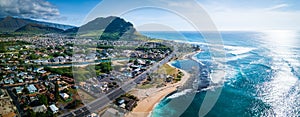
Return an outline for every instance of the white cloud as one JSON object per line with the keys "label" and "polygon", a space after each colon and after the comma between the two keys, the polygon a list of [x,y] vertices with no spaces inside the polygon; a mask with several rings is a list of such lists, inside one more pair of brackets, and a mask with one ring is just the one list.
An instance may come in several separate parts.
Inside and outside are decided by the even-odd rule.
{"label": "white cloud", "polygon": [[[152,0],[126,0],[118,1],[119,4],[111,5],[118,0],[104,0],[101,4],[94,9],[87,17],[85,21],[89,21],[95,18],[101,16],[116,15],[116,16],[120,15],[126,19],[132,22],[137,26],[144,25],[148,23],[155,24],[162,24],[180,30],[195,30],[195,25],[203,30],[214,30],[215,28],[211,24],[211,19],[219,30],[285,30],[289,29],[294,30],[299,30],[300,20],[300,10],[293,9],[293,11],[289,8],[293,6],[292,3],[287,4],[283,2],[258,2],[260,1],[250,3],[248,2],[243,3],[243,2],[236,4],[237,0],[233,3],[221,1],[198,1],[198,5],[194,0],[171,0],[173,1],[159,0],[154,1]],[[166,14],[164,10],[147,8],[147,6],[158,6],[158,8],[163,8],[171,11]],[[127,13],[126,7],[133,8],[141,8]],[[150,30],[155,30],[152,26]],[[142,9],[144,5],[146,9]],[[162,30],[158,26],[158,30]]]}
{"label": "white cloud", "polygon": [[44,0],[1,0],[0,3],[0,15],[1,17],[6,16],[13,16],[25,18],[44,19],[56,19],[60,15],[59,11],[55,6],[48,2]]}
{"label": "white cloud", "polygon": [[300,28],[299,29],[300,22],[298,22],[300,19],[300,11],[294,10],[286,10],[282,8],[287,8],[291,5],[285,4],[281,4],[275,5],[271,7],[258,7],[233,7],[227,6],[221,3],[215,4],[217,3],[212,3],[214,4],[202,4],[202,6],[206,9],[208,13],[215,23],[218,28],[218,29],[223,30],[299,30]]}
{"label": "white cloud", "polygon": [[272,7],[268,8],[265,9],[269,11],[275,10],[286,7],[290,6],[287,4],[279,4]]}

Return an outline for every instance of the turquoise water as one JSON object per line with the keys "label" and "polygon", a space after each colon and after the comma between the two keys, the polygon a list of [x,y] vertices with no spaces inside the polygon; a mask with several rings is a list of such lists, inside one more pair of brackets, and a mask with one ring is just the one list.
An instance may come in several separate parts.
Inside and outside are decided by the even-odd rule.
{"label": "turquoise water", "polygon": [[[181,90],[176,93],[171,94],[162,100],[155,108],[152,114],[153,117],[174,117],[178,116],[187,117],[197,117],[200,109],[208,108],[209,112],[205,116],[210,117],[261,116],[281,116],[285,117],[296,116],[300,116],[300,85],[299,81],[300,73],[300,39],[299,32],[295,31],[266,31],[262,32],[221,32],[224,44],[224,48],[226,53],[226,61],[222,63],[214,63],[208,48],[206,42],[200,34],[196,32],[141,32],[146,35],[155,38],[160,38],[169,40],[186,41],[200,44],[204,51],[194,57],[199,60],[199,64],[194,61],[177,61],[173,62],[174,66],[187,70],[191,69],[191,65],[198,65],[200,74],[197,79],[196,86],[196,90],[190,87]],[[205,105],[203,101],[207,93],[213,93],[221,89],[220,96],[217,97],[217,101],[210,110],[209,105]],[[217,74],[220,64],[225,67],[226,74],[223,82],[214,83],[210,80],[214,75],[210,74]],[[212,99],[216,97],[208,97]]]}

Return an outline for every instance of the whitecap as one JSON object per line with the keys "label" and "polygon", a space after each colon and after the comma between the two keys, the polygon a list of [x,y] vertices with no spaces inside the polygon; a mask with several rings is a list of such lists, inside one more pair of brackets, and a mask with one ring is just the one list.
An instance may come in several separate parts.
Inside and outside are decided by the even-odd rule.
{"label": "whitecap", "polygon": [[235,55],[238,55],[246,53],[250,53],[248,52],[255,50],[256,48],[245,47],[235,46],[224,46],[225,49],[230,50],[227,52]]}
{"label": "whitecap", "polygon": [[185,95],[193,90],[191,89],[186,89],[180,92],[175,93],[170,96],[167,97],[167,99],[172,99]]}

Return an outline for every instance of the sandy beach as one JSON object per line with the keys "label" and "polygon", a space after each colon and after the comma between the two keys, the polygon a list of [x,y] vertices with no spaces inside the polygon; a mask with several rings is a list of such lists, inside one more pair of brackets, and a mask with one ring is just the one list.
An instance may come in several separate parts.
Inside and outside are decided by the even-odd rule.
{"label": "sandy beach", "polygon": [[[150,115],[156,104],[158,104],[164,97],[173,92],[177,90],[177,87],[183,86],[186,82],[189,79],[190,75],[189,73],[185,71],[180,69],[184,74],[184,75],[180,81],[176,83],[171,84],[167,84],[167,86],[159,88],[140,89],[134,89],[131,93],[138,97],[140,100],[138,103],[137,107],[134,108],[131,112],[126,115],[126,117],[145,117],[150,116]],[[185,59],[188,59],[188,57],[193,55],[197,53],[198,52],[193,52],[191,53],[187,54],[181,58]]]}

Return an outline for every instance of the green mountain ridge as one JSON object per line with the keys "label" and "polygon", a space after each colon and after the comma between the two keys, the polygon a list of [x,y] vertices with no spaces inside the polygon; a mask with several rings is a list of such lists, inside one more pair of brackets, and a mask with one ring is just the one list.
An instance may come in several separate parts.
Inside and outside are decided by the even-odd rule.
{"label": "green mountain ridge", "polygon": [[[43,34],[54,33],[68,35],[72,36],[87,37],[91,37],[96,39],[107,40],[142,40],[146,39],[146,37],[138,33],[134,27],[132,23],[128,22],[123,19],[119,17],[111,16],[105,18],[101,17],[97,18],[79,27],[73,27],[65,30],[54,27],[47,25],[47,21],[42,24],[37,21],[32,20],[30,21],[34,23],[29,23],[24,19],[15,18],[11,17],[7,17],[1,20],[0,23],[0,32],[4,30],[4,32],[8,32],[11,34]],[[61,24],[56,24],[59,25]],[[5,27],[7,28],[2,28]]]}
{"label": "green mountain ridge", "polygon": [[46,26],[60,29],[65,30],[75,27],[73,26],[60,24],[45,22],[37,21],[29,19],[17,18],[9,16],[8,16],[4,18],[0,18],[0,34],[1,32],[4,33],[9,33],[13,32],[22,27],[28,24],[37,24],[44,25]]}
{"label": "green mountain ridge", "polygon": [[16,30],[15,33],[30,34],[40,34],[55,33],[62,33],[64,30],[56,28],[43,25],[37,24],[30,24],[32,23],[28,24]]}
{"label": "green mountain ridge", "polygon": [[88,37],[92,37],[103,40],[140,40],[145,38],[147,37],[144,37],[137,32],[132,23],[128,22],[123,19],[119,17],[111,16],[103,18],[104,17],[97,18],[79,27],[77,27],[64,31],[65,34],[76,34],[77,36]]}

